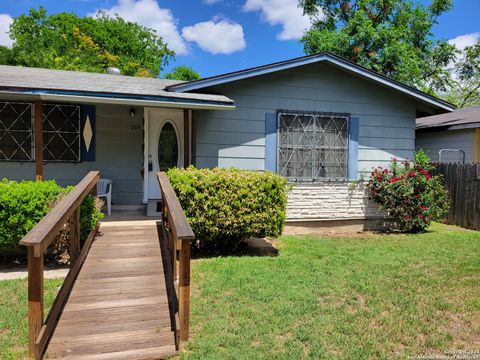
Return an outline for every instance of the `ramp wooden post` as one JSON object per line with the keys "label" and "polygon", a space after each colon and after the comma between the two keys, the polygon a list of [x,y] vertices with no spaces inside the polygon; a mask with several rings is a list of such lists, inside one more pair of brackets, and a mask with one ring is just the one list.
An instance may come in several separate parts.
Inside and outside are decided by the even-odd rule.
{"label": "ramp wooden post", "polygon": [[71,217],[69,222],[70,226],[70,264],[72,267],[76,260],[80,250],[80,208],[77,208]]}
{"label": "ramp wooden post", "polygon": [[43,293],[43,276],[44,260],[43,251],[37,258],[34,254],[34,248],[29,246],[28,251],[28,327],[29,349],[29,353],[30,357],[35,358],[39,356],[36,342],[43,325],[44,308]]}
{"label": "ramp wooden post", "polygon": [[190,240],[182,240],[179,258],[179,315],[180,337],[180,341],[188,341],[189,335],[189,313],[190,291]]}

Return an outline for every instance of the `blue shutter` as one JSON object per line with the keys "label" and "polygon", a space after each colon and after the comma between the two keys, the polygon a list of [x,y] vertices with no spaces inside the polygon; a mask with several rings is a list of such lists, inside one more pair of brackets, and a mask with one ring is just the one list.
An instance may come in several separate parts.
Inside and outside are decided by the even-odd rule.
{"label": "blue shutter", "polygon": [[348,147],[348,180],[358,180],[358,149],[359,127],[359,117],[350,117],[348,127],[349,135],[348,133],[349,138]]}
{"label": "blue shutter", "polygon": [[[81,108],[80,134],[81,140],[81,161],[95,161],[96,128],[95,106],[86,105],[82,105]],[[92,135],[91,139],[89,143],[86,141],[88,140],[85,136],[85,130],[89,125],[92,131]]]}
{"label": "blue shutter", "polygon": [[265,116],[265,170],[276,172],[277,170],[277,117],[276,113],[266,113]]}

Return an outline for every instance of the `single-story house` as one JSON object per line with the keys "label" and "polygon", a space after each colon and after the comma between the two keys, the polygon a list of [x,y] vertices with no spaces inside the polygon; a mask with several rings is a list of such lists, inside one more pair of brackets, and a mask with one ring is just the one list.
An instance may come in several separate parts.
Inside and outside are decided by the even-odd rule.
{"label": "single-story house", "polygon": [[381,216],[369,201],[361,184],[352,183],[369,174],[373,166],[388,165],[392,157],[400,159],[412,158],[415,147],[415,119],[421,116],[441,114],[455,110],[451,104],[329,53],[320,53],[188,82],[112,75],[4,66],[0,66],[0,178],[31,179],[36,175],[54,179],[63,184],[75,184],[91,169],[99,169],[103,177],[112,179],[114,209],[148,206],[148,214],[155,214],[160,195],[155,172],[170,167],[192,164],[199,168],[228,167],[276,172],[288,178],[295,185],[289,195],[287,218],[291,225],[311,226],[319,221],[332,220],[363,223]]}
{"label": "single-story house", "polygon": [[424,150],[433,161],[452,162],[480,162],[480,106],[473,106],[456,110],[452,112],[443,114],[418,118],[416,124],[416,148]]}

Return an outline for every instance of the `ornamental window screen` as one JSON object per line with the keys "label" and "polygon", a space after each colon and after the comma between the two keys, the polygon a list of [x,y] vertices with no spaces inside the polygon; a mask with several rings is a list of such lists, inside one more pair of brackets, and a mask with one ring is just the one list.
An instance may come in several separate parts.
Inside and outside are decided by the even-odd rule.
{"label": "ornamental window screen", "polygon": [[46,161],[59,162],[80,162],[80,106],[74,105],[43,104],[43,124],[44,158]]}
{"label": "ornamental window screen", "polygon": [[320,113],[278,112],[278,173],[287,178],[296,181],[310,181],[330,179],[345,179],[347,175],[348,149],[348,122],[349,116],[346,114]]}
{"label": "ornamental window screen", "polygon": [[32,113],[32,106],[30,103],[0,102],[0,161],[29,161],[33,160],[33,136]]}

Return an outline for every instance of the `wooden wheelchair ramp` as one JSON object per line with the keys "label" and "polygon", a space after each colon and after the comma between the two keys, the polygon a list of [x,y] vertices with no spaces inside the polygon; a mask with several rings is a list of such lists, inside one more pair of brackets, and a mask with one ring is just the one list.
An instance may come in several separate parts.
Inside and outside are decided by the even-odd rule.
{"label": "wooden wheelchair ramp", "polygon": [[127,222],[103,223],[100,228],[100,232],[93,243],[71,291],[46,350],[45,358],[50,359],[64,358],[69,359],[101,360],[106,359],[159,359],[177,354],[174,329],[175,320],[170,310],[169,299],[172,295],[166,284],[173,283],[164,269],[169,269],[168,265],[164,265],[165,258],[162,254],[160,243],[162,231],[155,221],[143,221],[139,222]]}

